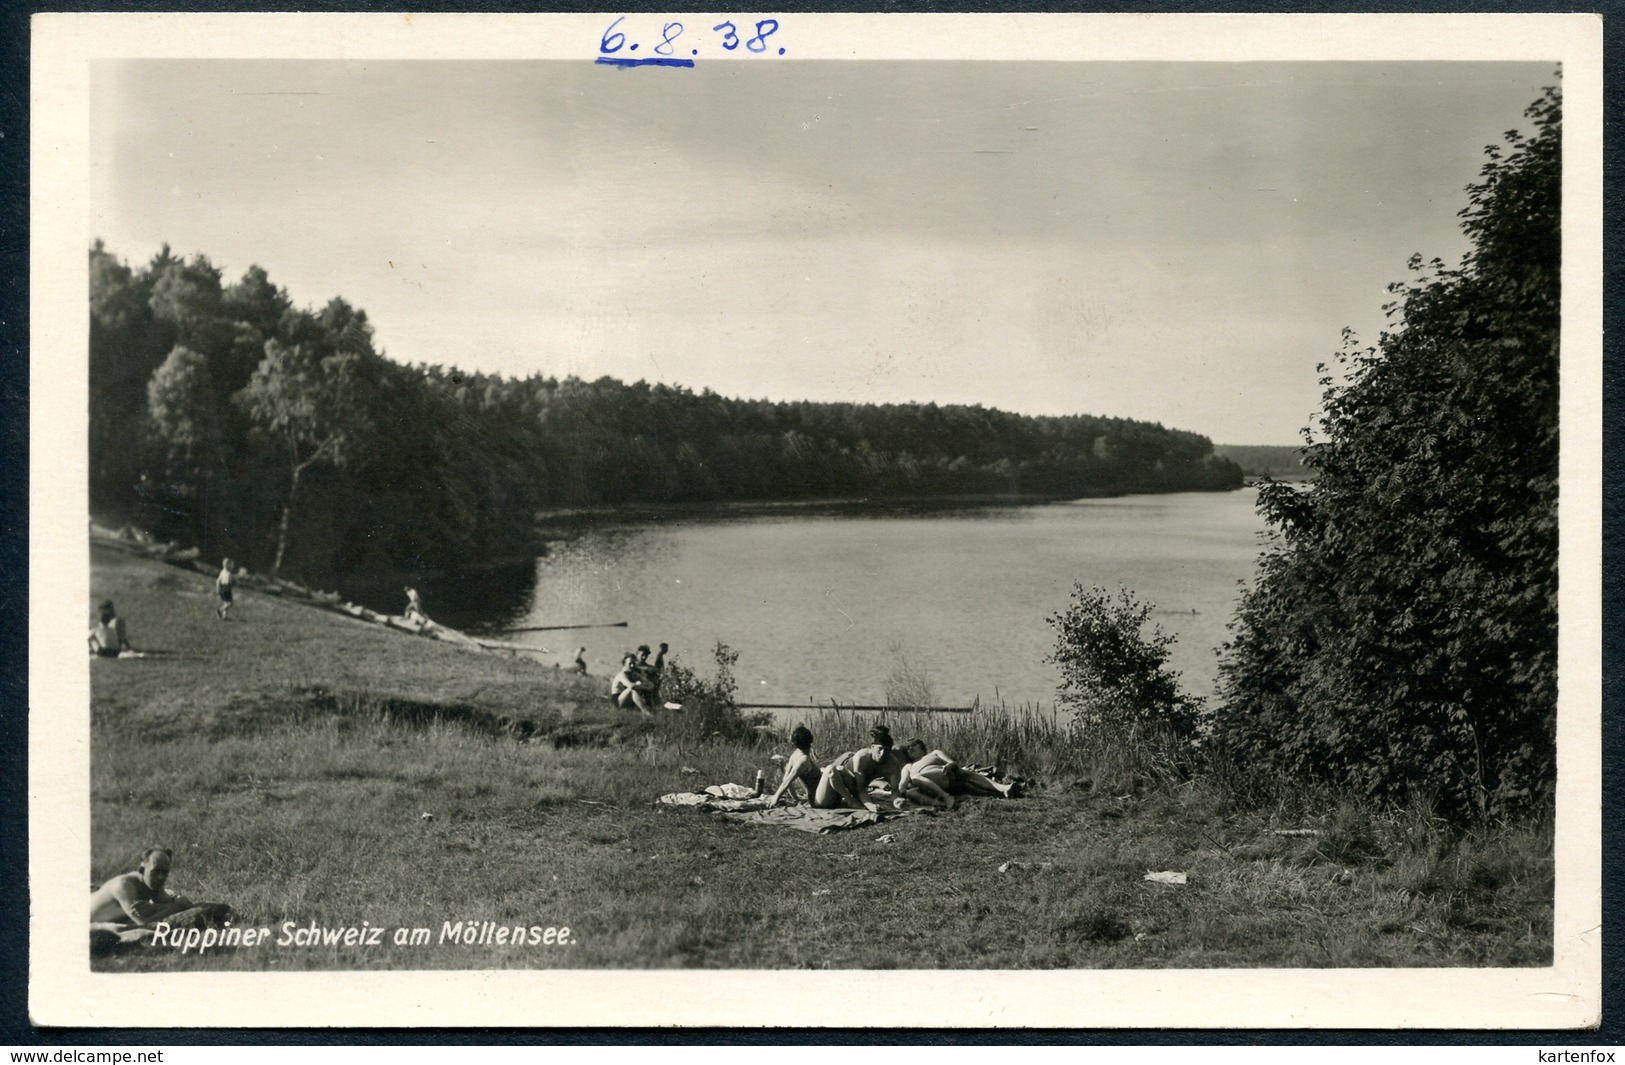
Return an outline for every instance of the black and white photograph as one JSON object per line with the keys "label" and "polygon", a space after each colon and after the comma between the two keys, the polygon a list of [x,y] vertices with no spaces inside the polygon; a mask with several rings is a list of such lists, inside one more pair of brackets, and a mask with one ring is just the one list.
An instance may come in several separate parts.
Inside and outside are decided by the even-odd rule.
{"label": "black and white photograph", "polygon": [[582,15],[38,15],[33,76],[32,1012],[40,1024],[435,1025],[1583,1027],[1600,1017],[1601,21],[1587,16],[853,16],[728,12]]}

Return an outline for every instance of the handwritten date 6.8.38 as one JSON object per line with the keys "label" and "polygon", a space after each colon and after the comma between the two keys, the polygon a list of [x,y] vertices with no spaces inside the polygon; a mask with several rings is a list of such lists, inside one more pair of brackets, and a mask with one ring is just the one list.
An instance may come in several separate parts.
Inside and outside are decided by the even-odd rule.
{"label": "handwritten date 6.8.38", "polygon": [[781,29],[778,20],[771,18],[735,21],[725,20],[711,26],[708,31],[701,27],[687,27],[680,21],[663,21],[657,35],[651,25],[640,40],[629,39],[629,34],[636,33],[635,29],[619,29],[628,16],[622,16],[611,23],[601,36],[596,63],[620,67],[662,66],[667,67],[693,67],[702,50],[734,52],[742,47],[747,53],[784,56],[787,50],[772,38]]}

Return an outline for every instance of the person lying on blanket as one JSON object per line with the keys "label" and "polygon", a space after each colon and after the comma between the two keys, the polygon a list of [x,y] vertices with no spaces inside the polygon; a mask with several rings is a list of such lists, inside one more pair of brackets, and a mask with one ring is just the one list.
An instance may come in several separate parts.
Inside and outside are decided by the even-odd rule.
{"label": "person lying on blanket", "polygon": [[879,807],[865,796],[872,781],[885,777],[895,796],[899,794],[901,770],[908,764],[907,756],[895,748],[893,739],[886,725],[877,725],[871,731],[872,745],[855,752],[844,754],[824,770],[814,796],[813,805],[822,808],[833,808],[839,805],[876,812]]}
{"label": "person lying on blanket", "polygon": [[810,804],[816,796],[822,773],[812,749],[814,738],[812,732],[804,725],[798,724],[791,734],[791,740],[795,749],[784,766],[782,779],[778,787],[768,800],[769,807],[777,806],[784,793],[799,781],[806,795],[807,800]]}
{"label": "person lying on blanket", "polygon": [[154,847],[146,850],[137,869],[112,878],[91,893],[90,906],[91,945],[93,950],[113,949],[119,945],[151,940],[160,925],[189,928],[222,923],[232,918],[231,908],[225,904],[211,903],[200,904],[165,891],[173,860],[169,849]]}
{"label": "person lying on blanket", "polygon": [[1015,785],[997,783],[985,775],[965,768],[939,749],[929,751],[923,741],[917,738],[909,741],[905,748],[910,762],[901,772],[898,792],[903,798],[953,809],[955,795],[996,795],[1009,799],[1015,791]]}

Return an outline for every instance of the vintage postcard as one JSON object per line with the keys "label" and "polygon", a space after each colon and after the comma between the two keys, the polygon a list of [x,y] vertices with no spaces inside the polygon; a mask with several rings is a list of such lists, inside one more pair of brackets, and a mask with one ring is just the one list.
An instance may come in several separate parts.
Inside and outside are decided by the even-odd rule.
{"label": "vintage postcard", "polygon": [[1600,1020],[1601,18],[1583,15],[820,15],[720,10],[711,14],[36,15],[32,40],[31,1011],[36,1024],[110,1026],[653,1026],[1583,1028]]}

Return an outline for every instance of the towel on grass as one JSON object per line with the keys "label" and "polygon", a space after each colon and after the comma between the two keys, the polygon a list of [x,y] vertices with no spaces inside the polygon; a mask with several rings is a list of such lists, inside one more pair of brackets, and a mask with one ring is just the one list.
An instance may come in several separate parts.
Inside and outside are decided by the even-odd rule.
{"label": "towel on grass", "polygon": [[[768,800],[758,797],[732,798],[704,792],[679,792],[662,795],[656,802],[660,804],[691,807],[712,811],[734,812],[766,809]],[[748,795],[750,789],[743,789]]]}

